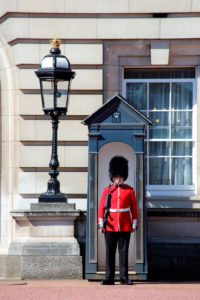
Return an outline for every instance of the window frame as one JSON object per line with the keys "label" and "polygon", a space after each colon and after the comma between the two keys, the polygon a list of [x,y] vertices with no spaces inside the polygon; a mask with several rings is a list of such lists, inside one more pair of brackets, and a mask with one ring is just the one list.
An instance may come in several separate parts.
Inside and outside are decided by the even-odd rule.
{"label": "window frame", "polygon": [[[189,196],[197,194],[197,170],[196,166],[197,158],[196,148],[197,132],[197,79],[196,68],[195,71],[195,78],[186,78],[152,79],[125,79],[123,74],[122,94],[126,100],[126,83],[147,83],[147,101],[149,101],[149,83],[170,83],[170,99],[171,97],[171,87],[172,83],[176,82],[180,83],[181,82],[192,82],[193,86],[193,93],[192,110],[188,109],[189,110],[177,110],[180,111],[192,111],[193,116],[192,119],[192,139],[162,139],[162,141],[175,142],[187,141],[192,142],[192,179],[193,185],[152,185],[146,184],[147,195],[148,197],[160,195],[183,196]],[[148,179],[149,175],[149,165],[148,161],[149,157],[149,147],[147,147],[146,160],[147,158],[147,183],[150,181]],[[149,139],[148,132],[146,137],[145,142],[156,141],[161,141],[161,139]],[[147,104],[148,115],[152,110],[149,110],[148,103]],[[177,158],[182,156],[180,154]],[[167,157],[166,155],[161,157]],[[171,108],[169,111],[172,112]],[[124,70],[128,68],[127,66]]]}

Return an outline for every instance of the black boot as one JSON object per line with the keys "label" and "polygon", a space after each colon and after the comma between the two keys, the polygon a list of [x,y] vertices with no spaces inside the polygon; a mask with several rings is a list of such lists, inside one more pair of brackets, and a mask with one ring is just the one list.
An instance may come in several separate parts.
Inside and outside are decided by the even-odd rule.
{"label": "black boot", "polygon": [[103,280],[99,283],[102,285],[114,285],[114,280],[106,279],[104,280]]}
{"label": "black boot", "polygon": [[131,280],[127,278],[120,278],[120,284],[123,285],[132,285],[133,284],[132,280]]}

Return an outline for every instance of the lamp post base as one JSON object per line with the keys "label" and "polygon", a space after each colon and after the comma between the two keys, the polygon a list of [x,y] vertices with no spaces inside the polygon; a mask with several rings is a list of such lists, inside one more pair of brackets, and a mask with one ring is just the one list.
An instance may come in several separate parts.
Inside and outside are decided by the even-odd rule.
{"label": "lamp post base", "polygon": [[[32,279],[82,279],[83,276],[82,272],[83,266],[82,257],[80,251],[80,247],[77,237],[81,240],[82,232],[78,230],[83,227],[76,227],[82,219],[80,210],[76,209],[74,204],[62,203],[31,203],[30,209],[20,210],[14,210],[10,213],[15,222],[15,228],[17,228],[19,235],[10,242],[7,255],[0,254],[0,276],[4,278],[19,278],[23,280]],[[82,223],[84,228],[84,223]]]}
{"label": "lamp post base", "polygon": [[54,194],[54,195],[46,193],[44,193],[40,195],[39,199],[39,203],[67,203],[67,199],[64,194],[60,193]]}

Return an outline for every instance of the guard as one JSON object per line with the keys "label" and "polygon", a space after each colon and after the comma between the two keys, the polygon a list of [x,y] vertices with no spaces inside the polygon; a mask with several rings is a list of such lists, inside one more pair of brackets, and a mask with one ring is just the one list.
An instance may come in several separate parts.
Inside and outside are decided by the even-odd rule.
{"label": "guard", "polygon": [[[128,277],[128,251],[131,232],[135,232],[137,227],[138,219],[137,203],[134,190],[128,185],[124,184],[124,182],[128,177],[128,160],[121,156],[114,156],[109,163],[109,177],[113,184],[103,190],[99,207],[99,219],[98,224],[100,233],[105,233],[106,255],[106,279],[100,282],[103,285],[114,285],[115,269],[115,257],[117,246],[118,244],[119,256],[120,284],[129,285],[133,283]],[[107,210],[107,213],[105,217],[105,210]],[[107,196],[110,195],[110,198]]]}

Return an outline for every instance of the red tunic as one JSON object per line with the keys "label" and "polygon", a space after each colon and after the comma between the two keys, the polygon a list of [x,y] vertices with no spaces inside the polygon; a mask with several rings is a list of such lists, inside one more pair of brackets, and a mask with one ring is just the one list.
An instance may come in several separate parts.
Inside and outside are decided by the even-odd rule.
{"label": "red tunic", "polygon": [[[113,183],[110,188],[111,198],[110,209],[112,210],[121,209],[125,209],[126,211],[119,212],[113,211],[109,211],[106,224],[106,231],[131,231],[132,229],[136,229],[136,227],[138,220],[137,202],[133,188],[123,183],[121,186],[115,186]],[[101,228],[103,225],[103,219],[104,211],[106,196],[108,192],[108,186],[103,191],[100,201],[99,210],[99,224]]]}

